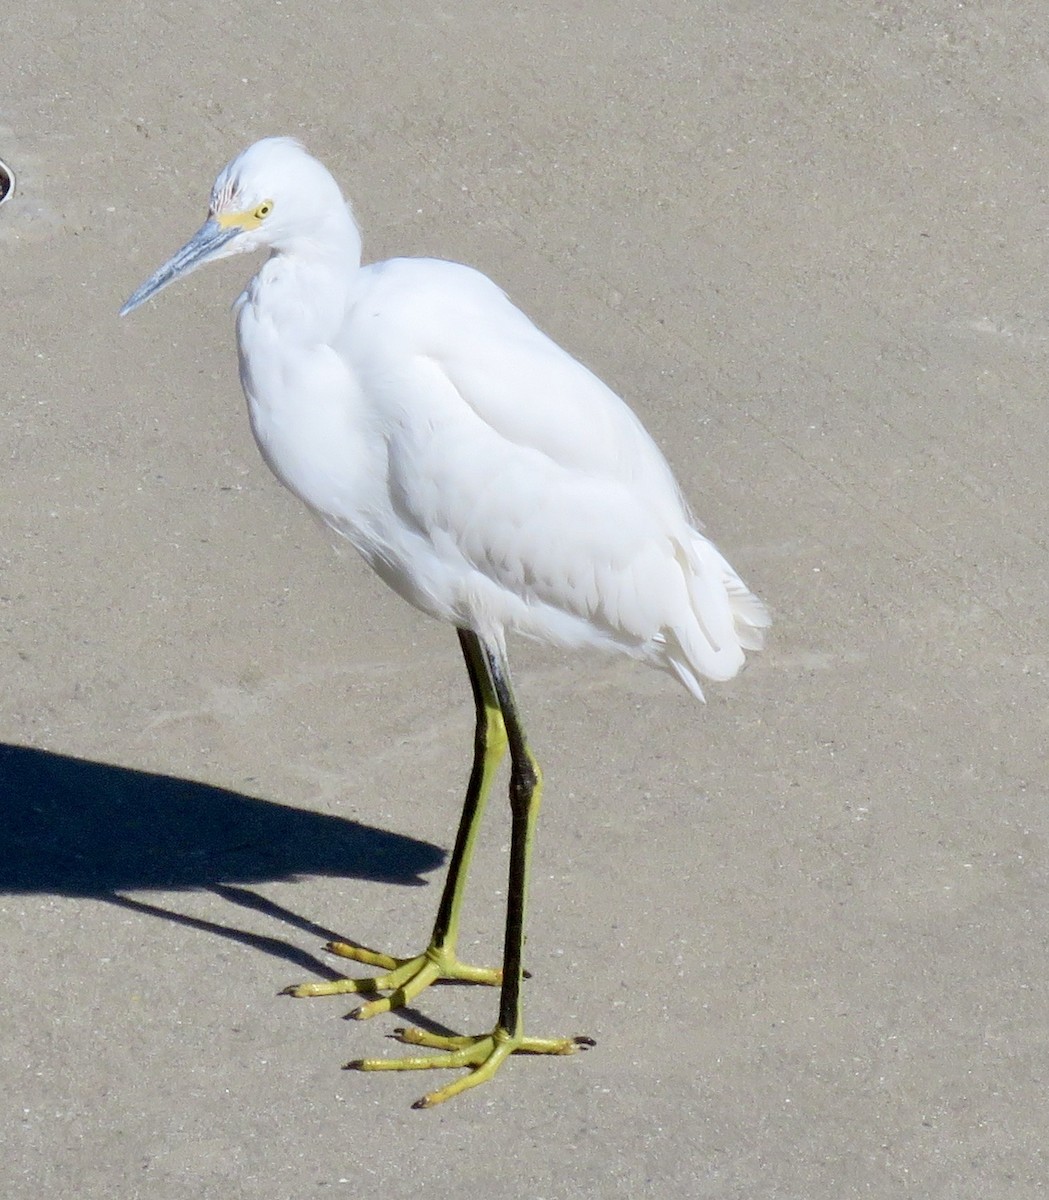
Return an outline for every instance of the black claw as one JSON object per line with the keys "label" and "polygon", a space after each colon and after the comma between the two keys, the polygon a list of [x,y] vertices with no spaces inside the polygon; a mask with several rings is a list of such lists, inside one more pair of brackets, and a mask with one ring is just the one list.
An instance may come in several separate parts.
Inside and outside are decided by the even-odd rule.
{"label": "black claw", "polygon": [[572,1038],[575,1045],[583,1049],[595,1047],[597,1043],[593,1038],[583,1035],[577,1035]]}
{"label": "black claw", "polygon": [[343,1066],[342,1070],[360,1070],[364,1059],[356,1059],[348,1062]]}

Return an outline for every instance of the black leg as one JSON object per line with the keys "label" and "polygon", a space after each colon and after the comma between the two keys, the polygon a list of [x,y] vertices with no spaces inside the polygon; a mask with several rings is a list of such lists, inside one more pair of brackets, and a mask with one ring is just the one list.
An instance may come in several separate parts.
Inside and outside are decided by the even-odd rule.
{"label": "black leg", "polygon": [[531,847],[541,801],[542,781],[540,769],[527,745],[511,689],[508,667],[503,657],[485,645],[485,653],[505,727],[511,758],[511,771],[509,791],[512,824],[504,949],[503,978],[499,1014],[499,1026],[513,1036],[520,1036],[522,1027],[520,998],[525,915]]}
{"label": "black leg", "polygon": [[476,714],[473,763],[457,835],[449,863],[447,876],[434,927],[432,945],[455,947],[466,875],[485,807],[493,776],[505,753],[508,740],[499,702],[490,676],[487,660],[477,635],[461,628],[458,632],[474,699]]}

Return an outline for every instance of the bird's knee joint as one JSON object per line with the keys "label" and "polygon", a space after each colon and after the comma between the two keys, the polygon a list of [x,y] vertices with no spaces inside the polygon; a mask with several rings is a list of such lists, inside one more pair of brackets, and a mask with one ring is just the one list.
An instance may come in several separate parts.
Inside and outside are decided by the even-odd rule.
{"label": "bird's knee joint", "polygon": [[542,787],[542,773],[534,759],[530,758],[523,762],[517,762],[512,766],[510,781],[510,800],[513,808],[527,809],[540,798]]}

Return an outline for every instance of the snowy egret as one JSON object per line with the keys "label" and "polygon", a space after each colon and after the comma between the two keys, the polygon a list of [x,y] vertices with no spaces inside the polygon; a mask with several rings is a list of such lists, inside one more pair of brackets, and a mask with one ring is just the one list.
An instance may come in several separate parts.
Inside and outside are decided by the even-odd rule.
{"label": "snowy egret", "polygon": [[[500,985],[498,1020],[492,1032],[477,1037],[445,1037],[398,1029],[399,1040],[439,1052],[403,1058],[356,1060],[346,1066],[365,1070],[467,1067],[470,1071],[416,1103],[426,1108],[490,1078],[511,1052],[566,1054],[592,1042],[582,1037],[539,1039],[524,1034],[520,996],[527,873],[543,782],[512,696],[505,637],[511,631],[559,645],[617,650],[670,673],[701,700],[700,677],[726,681],[740,670],[746,649],[759,649],[769,616],[713,544],[698,531],[664,458],[631,410],[590,372],[535,327],[488,278],[463,265],[430,259],[398,259],[362,266],[360,232],[332,174],[291,138],[267,138],[248,148],[221,171],[212,189],[207,220],[193,238],[128,299],[122,315],[204,262],[262,249],[270,255],[236,303],[240,376],[258,449],[278,479],[361,554],[387,584],[415,607],[457,627],[477,713],[472,772],[432,936],[423,954],[402,960],[338,942],[328,950],[382,970],[376,978],[301,984],[285,990],[294,996],[385,993],[351,1014],[362,1019],[407,1003],[438,978]],[[477,968],[459,962],[456,947],[465,878],[493,776],[509,749],[512,829],[502,969]]]}

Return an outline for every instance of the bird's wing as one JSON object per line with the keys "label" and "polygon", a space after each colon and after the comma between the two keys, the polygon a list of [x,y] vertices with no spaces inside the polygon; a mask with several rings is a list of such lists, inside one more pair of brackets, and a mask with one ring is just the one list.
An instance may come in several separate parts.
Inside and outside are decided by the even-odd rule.
{"label": "bird's wing", "polygon": [[452,384],[459,398],[482,422],[514,446],[535,450],[567,470],[637,484],[650,503],[665,499],[678,509],[682,500],[665,459],[631,409],[601,380],[535,326],[490,279],[469,267],[437,260],[400,259],[378,265],[371,294],[379,337],[389,337],[388,364],[410,348],[413,357],[432,360]]}
{"label": "bird's wing", "polygon": [[[429,605],[454,617],[486,611],[493,625],[537,626],[562,614],[574,620],[577,640],[603,637],[637,647],[659,640],[667,629],[695,630],[695,602],[709,591],[704,613],[715,656],[733,636],[730,608],[716,562],[694,553],[695,537],[667,463],[631,411],[606,386],[531,324],[490,282],[466,269],[433,263],[433,272],[415,263],[384,297],[381,286],[372,292],[371,318],[354,331],[365,392],[381,397],[388,430],[388,492],[401,521],[413,532],[412,585],[419,588],[422,547],[428,548],[433,568],[429,589],[458,588],[455,600]],[[559,639],[574,640],[563,628]]]}

